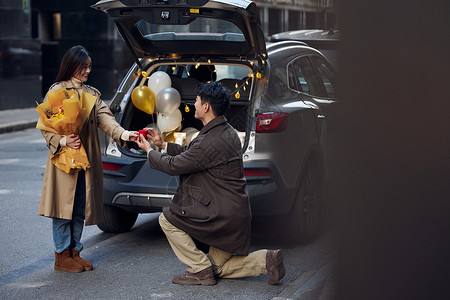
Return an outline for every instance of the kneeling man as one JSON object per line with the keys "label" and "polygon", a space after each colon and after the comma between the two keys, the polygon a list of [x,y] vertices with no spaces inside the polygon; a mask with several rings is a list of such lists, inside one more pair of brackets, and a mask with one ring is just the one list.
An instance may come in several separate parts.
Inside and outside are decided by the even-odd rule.
{"label": "kneeling man", "polygon": [[[173,278],[172,283],[184,285],[214,285],[217,278],[235,278],[257,276],[264,274],[269,274],[268,284],[276,284],[285,274],[282,250],[259,250],[248,254],[251,234],[251,214],[248,196],[245,189],[246,181],[244,176],[241,143],[237,133],[227,121],[224,115],[230,104],[229,91],[216,82],[202,83],[197,89],[197,98],[195,104],[195,118],[201,120],[204,126],[196,138],[192,140],[188,146],[182,146],[172,143],[166,143],[154,129],[149,129],[148,136],[157,146],[165,150],[165,154],[153,150],[147,140],[142,134],[137,142],[141,149],[145,150],[151,167],[171,175],[180,175],[180,184],[170,206],[164,208],[159,218],[159,222],[173,250],[180,261],[188,267],[186,273]],[[193,238],[210,246],[208,255],[198,249]]]}

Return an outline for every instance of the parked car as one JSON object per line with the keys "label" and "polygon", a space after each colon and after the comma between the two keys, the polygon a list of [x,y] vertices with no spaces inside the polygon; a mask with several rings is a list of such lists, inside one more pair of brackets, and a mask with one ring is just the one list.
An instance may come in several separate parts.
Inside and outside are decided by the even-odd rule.
{"label": "parked car", "polygon": [[[311,96],[309,100],[313,102],[319,106],[323,114],[327,119],[327,160],[330,171],[337,171],[335,167],[336,158],[334,155],[335,149],[339,146],[340,140],[338,132],[344,117],[340,111],[339,106],[340,103],[338,95],[337,86],[338,78],[335,70],[339,70],[338,55],[340,47],[341,35],[341,30],[333,30],[307,29],[303,30],[289,31],[275,34],[268,38],[270,42],[290,41],[297,41],[306,43],[309,46],[318,50],[325,56],[332,66],[327,65],[326,63],[320,64],[316,64],[319,76],[318,85],[323,85],[325,89],[321,88],[297,89],[302,93]],[[315,76],[305,79],[311,83],[315,80]]]}
{"label": "parked car", "polygon": [[[148,126],[158,126],[158,113],[145,113],[134,106],[131,98],[132,92],[137,86],[147,84],[150,76],[161,70],[170,76],[171,84],[181,95],[182,126],[176,130],[188,132],[200,130],[202,125],[194,116],[195,88],[202,81],[217,80],[231,91],[231,105],[225,116],[242,138],[242,149],[247,187],[254,219],[263,219],[270,222],[280,216],[286,223],[285,229],[290,239],[305,243],[313,240],[319,233],[321,191],[326,168],[324,151],[326,142],[325,132],[326,128],[325,119],[320,109],[312,100],[314,94],[325,96],[332,93],[331,88],[321,75],[322,67],[331,68],[326,58],[318,51],[303,43],[294,41],[275,43],[266,46],[255,3],[244,0],[237,1],[223,0],[200,0],[187,2],[151,1],[111,1],[103,0],[92,6],[107,13],[114,21],[136,60],[123,80],[111,102],[110,107],[119,123],[129,130],[138,130]],[[178,184],[178,178],[150,168],[145,153],[141,153],[135,143],[129,142],[125,148],[120,148],[112,141],[105,137],[103,158],[104,176],[104,220],[98,225],[101,230],[108,232],[124,232],[131,229],[139,213],[159,212],[170,203]]]}
{"label": "parked car", "polygon": [[304,42],[308,45],[314,48],[319,50],[323,54],[324,54],[336,70],[339,70],[338,61],[338,54],[340,46],[341,36],[341,31],[332,29],[328,30],[314,29],[306,29],[302,30],[299,30],[283,32],[275,34],[269,37],[269,42],[290,41],[299,41]]}

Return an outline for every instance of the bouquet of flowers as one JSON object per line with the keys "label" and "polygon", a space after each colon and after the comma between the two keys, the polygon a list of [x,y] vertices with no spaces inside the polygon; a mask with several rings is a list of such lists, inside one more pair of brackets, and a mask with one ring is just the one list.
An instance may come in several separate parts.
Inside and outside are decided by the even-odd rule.
{"label": "bouquet of flowers", "polygon": [[[96,97],[87,93],[82,93],[79,100],[78,93],[74,90],[68,90],[64,87],[57,90],[53,91],[47,93],[47,101],[37,105],[36,110],[40,115],[36,128],[62,135],[79,134],[84,123],[88,117],[95,103]],[[81,144],[80,149],[75,149],[65,146],[57,153],[52,156],[51,160],[54,165],[68,174],[75,173],[82,169],[86,170],[90,166],[84,146]]]}

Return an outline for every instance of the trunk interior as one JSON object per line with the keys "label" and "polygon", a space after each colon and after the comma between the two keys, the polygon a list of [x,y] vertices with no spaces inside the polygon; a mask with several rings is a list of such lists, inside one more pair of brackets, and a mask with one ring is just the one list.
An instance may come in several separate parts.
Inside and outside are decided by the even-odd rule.
{"label": "trunk interior", "polygon": [[[150,75],[157,71],[164,71],[170,76],[171,82],[171,87],[175,89],[180,93],[181,99],[181,103],[179,107],[182,116],[181,127],[177,128],[174,132],[187,132],[187,137],[182,144],[187,144],[192,136],[192,132],[199,131],[203,127],[202,122],[194,118],[195,112],[194,104],[196,99],[196,88],[200,83],[210,81],[218,81],[230,91],[230,106],[225,116],[230,124],[239,132],[243,146],[245,143],[245,138],[250,128],[250,119],[252,106],[251,95],[253,79],[252,69],[242,65],[183,64],[181,65],[161,65],[148,72],[147,79],[142,78],[142,80],[138,81],[138,85],[147,85]],[[131,131],[137,131],[146,127],[157,128],[158,118],[157,110],[155,106],[155,112],[151,115],[138,109],[134,106],[132,101],[129,101],[121,125]],[[132,154],[139,155],[144,155],[135,142],[128,142],[127,150]],[[162,135],[163,140],[168,135]]]}

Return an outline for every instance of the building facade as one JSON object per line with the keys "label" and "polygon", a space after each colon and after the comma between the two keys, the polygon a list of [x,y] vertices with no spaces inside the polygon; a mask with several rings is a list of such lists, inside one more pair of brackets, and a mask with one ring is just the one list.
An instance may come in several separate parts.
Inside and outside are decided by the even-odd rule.
{"label": "building facade", "polygon": [[[36,101],[40,102],[56,77],[61,59],[66,50],[77,44],[85,46],[92,53],[93,69],[88,83],[99,89],[103,95],[103,99],[107,100],[113,96],[123,76],[133,62],[132,58],[118,34],[114,24],[107,15],[89,7],[98,0],[57,1],[50,0],[0,0],[0,89],[0,109],[33,107]],[[314,28],[325,29],[338,28],[337,9],[337,0],[257,0],[256,3],[259,10],[265,37],[283,31]]]}

